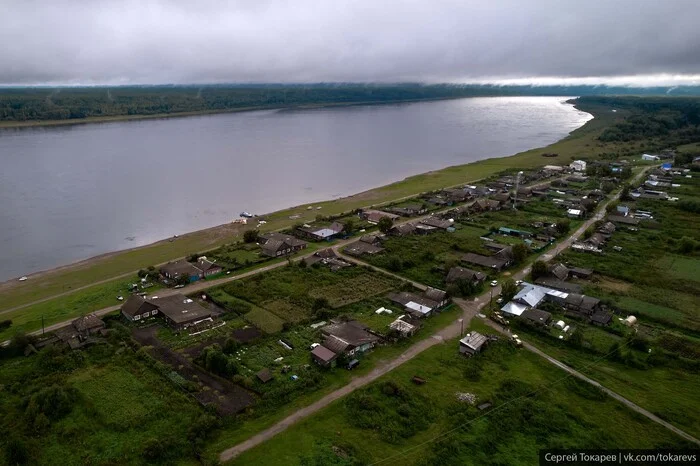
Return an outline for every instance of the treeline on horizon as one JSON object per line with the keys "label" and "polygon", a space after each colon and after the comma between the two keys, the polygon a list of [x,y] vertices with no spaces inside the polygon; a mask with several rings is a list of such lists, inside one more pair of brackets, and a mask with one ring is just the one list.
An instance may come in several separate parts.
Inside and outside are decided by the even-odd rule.
{"label": "treeline on horizon", "polygon": [[12,87],[0,88],[0,121],[29,121],[82,119],[92,117],[139,116],[193,112],[209,112],[259,108],[278,108],[319,105],[365,103],[369,104],[485,96],[579,96],[602,95],[647,95],[700,96],[700,86],[638,88],[599,86],[532,86],[387,84],[246,84],[240,85],[144,86],[112,87]]}
{"label": "treeline on horizon", "polygon": [[662,140],[667,147],[673,147],[694,142],[700,141],[700,98],[678,97],[674,98],[660,97],[633,97],[583,96],[575,100],[580,106],[597,105],[624,110],[629,114],[622,120],[609,127],[600,135],[599,140],[606,142],[627,142],[645,139],[653,139]]}

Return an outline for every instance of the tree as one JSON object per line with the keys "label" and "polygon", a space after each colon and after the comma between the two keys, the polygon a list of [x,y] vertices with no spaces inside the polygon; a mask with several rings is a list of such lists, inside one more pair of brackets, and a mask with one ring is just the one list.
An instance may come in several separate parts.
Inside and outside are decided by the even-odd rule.
{"label": "tree", "polygon": [[533,262],[531,273],[532,279],[536,280],[541,277],[546,276],[548,272],[548,268],[546,263],[540,260]]}
{"label": "tree", "polygon": [[602,183],[602,191],[607,194],[608,194],[614,190],[615,186],[612,182],[607,182],[607,181]]}
{"label": "tree", "polygon": [[177,285],[186,285],[190,283],[190,279],[189,275],[185,273],[186,274],[179,274],[181,275],[177,276],[176,281]]}
{"label": "tree", "polygon": [[503,282],[501,290],[501,296],[504,302],[510,301],[517,293],[517,286],[513,279],[508,279]]}
{"label": "tree", "polygon": [[259,231],[255,229],[251,229],[253,230],[246,230],[243,235],[244,242],[247,243],[253,243],[258,241],[259,237]]}
{"label": "tree", "polygon": [[620,199],[624,201],[626,200],[630,200],[630,185],[626,184],[623,188],[620,195]]}
{"label": "tree", "polygon": [[556,231],[562,236],[569,232],[570,228],[570,222],[567,218],[567,220],[562,220],[556,223]]}
{"label": "tree", "polygon": [[379,229],[381,232],[386,234],[393,226],[393,221],[391,218],[387,217],[382,217],[377,224]]}
{"label": "tree", "polygon": [[351,234],[355,231],[356,227],[356,224],[354,219],[350,218],[350,219],[346,220],[343,225],[344,226],[344,230],[346,234]]}
{"label": "tree", "polygon": [[519,243],[514,245],[512,249],[514,259],[517,264],[522,263],[527,257],[528,253],[528,249],[523,243]]}

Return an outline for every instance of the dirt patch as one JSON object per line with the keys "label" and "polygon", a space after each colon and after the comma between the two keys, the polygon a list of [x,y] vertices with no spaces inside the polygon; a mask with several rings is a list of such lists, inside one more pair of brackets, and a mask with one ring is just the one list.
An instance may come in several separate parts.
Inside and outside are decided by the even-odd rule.
{"label": "dirt patch", "polygon": [[603,277],[601,275],[595,283],[601,288],[617,292],[625,292],[629,291],[632,285],[626,282],[613,279],[608,277]]}
{"label": "dirt patch", "polygon": [[245,328],[234,330],[232,334],[233,338],[242,343],[247,343],[256,339],[264,335],[258,328],[251,326]]}
{"label": "dirt patch", "polygon": [[187,380],[199,384],[200,390],[193,395],[201,404],[214,406],[217,412],[222,416],[235,414],[252,405],[256,399],[250,393],[241,387],[229,381],[213,375],[205,371],[194,364],[184,355],[174,351],[163,344],[156,336],[158,326],[134,329],[132,333],[135,340],[144,346],[152,347],[150,352],[153,357],[171,367],[181,376]]}

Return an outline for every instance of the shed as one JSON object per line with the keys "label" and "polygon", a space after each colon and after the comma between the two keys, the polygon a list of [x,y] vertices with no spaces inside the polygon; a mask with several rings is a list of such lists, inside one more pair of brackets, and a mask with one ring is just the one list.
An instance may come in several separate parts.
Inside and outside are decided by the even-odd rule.
{"label": "shed", "polygon": [[263,368],[265,369],[260,370],[256,375],[259,380],[263,383],[266,383],[272,380],[273,378],[271,371],[267,368]]}
{"label": "shed", "polygon": [[338,355],[324,346],[320,345],[315,347],[311,352],[312,359],[317,363],[323,367],[332,367],[335,365],[335,361]]}

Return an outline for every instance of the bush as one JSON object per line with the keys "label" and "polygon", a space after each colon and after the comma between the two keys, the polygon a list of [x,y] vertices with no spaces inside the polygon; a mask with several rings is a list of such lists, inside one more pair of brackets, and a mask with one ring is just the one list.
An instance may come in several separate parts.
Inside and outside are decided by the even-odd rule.
{"label": "bush", "polygon": [[243,235],[244,242],[247,243],[254,243],[258,241],[259,237],[259,231],[255,229],[251,229],[253,230],[246,230]]}
{"label": "bush", "polygon": [[534,262],[532,266],[531,275],[533,280],[537,280],[538,278],[546,276],[548,272],[548,268],[546,263],[540,260]]}
{"label": "bush", "polygon": [[5,330],[11,327],[12,323],[12,320],[8,319],[7,320],[1,321],[0,322],[0,330]]}
{"label": "bush", "polygon": [[29,463],[30,456],[29,451],[25,443],[21,440],[16,438],[11,438],[5,445],[4,452],[5,450],[5,460],[8,465],[24,465]]}
{"label": "bush", "polygon": [[47,422],[59,420],[72,411],[75,402],[77,398],[77,391],[71,387],[64,387],[57,385],[52,386],[41,389],[23,400],[23,404],[25,408],[25,415],[28,421],[34,425],[41,425]]}

